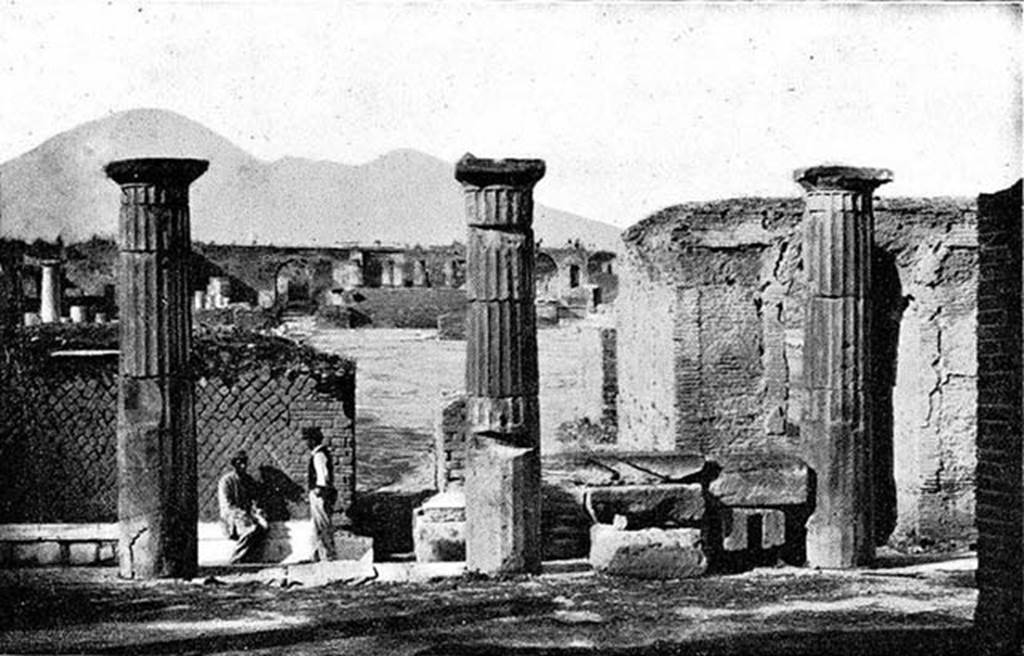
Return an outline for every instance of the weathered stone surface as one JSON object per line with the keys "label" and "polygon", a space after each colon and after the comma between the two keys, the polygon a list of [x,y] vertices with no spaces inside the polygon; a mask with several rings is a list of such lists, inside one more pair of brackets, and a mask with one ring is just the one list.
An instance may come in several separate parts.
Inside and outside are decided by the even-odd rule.
{"label": "weathered stone surface", "polygon": [[435,562],[464,561],[466,552],[465,529],[465,496],[459,489],[433,496],[413,512],[413,534],[414,546],[417,562]]}
{"label": "weathered stone surface", "polygon": [[593,487],[620,485],[647,485],[690,482],[704,470],[705,460],[701,455],[682,453],[623,452],[619,453],[608,453],[568,454],[557,457],[560,466],[570,470],[569,478],[575,484]]}
{"label": "weathered stone surface", "polygon": [[629,529],[652,527],[690,526],[698,523],[703,519],[705,508],[702,486],[698,484],[669,484],[665,485],[637,485],[590,488],[585,491],[587,497],[585,502],[595,521],[601,524],[611,524],[616,515],[625,517]]}
{"label": "weathered stone surface", "polygon": [[68,562],[73,565],[81,565],[92,564],[98,561],[99,549],[99,544],[96,542],[80,542],[78,543],[72,543],[68,545]]}
{"label": "weathered stone surface", "polygon": [[540,467],[538,450],[509,446],[485,437],[475,436],[468,452],[468,472],[466,484],[466,557],[468,570],[489,573],[524,571],[537,572],[541,562]]}
{"label": "weathered stone surface", "polygon": [[469,300],[466,324],[466,419],[469,428],[466,527],[466,557],[468,570],[492,573],[520,571],[539,572],[541,561],[540,526],[540,484],[538,378],[534,276],[535,254],[532,188],[546,171],[542,160],[488,160],[467,154],[456,164],[455,177],[464,187],[468,228],[466,293]]}
{"label": "weathered stone surface", "polygon": [[723,506],[738,507],[757,507],[787,505],[802,505],[810,502],[809,473],[807,465],[800,459],[783,454],[754,452],[723,457],[717,460],[722,469],[718,475],[708,486],[709,494],[717,499]]}
{"label": "weathered stone surface", "polygon": [[590,564],[595,570],[603,573],[637,578],[665,580],[701,576],[707,570],[707,561],[702,548],[701,531],[693,528],[659,529],[654,528],[635,531],[620,530],[608,525],[597,524],[591,528]]}
{"label": "weathered stone surface", "polygon": [[118,512],[121,534],[118,552],[121,576],[127,578],[192,577],[197,569],[197,522],[198,514],[194,396],[189,363],[191,314],[187,263],[191,251],[188,186],[209,167],[206,161],[174,159],[135,159],[112,162],[104,169],[109,177],[121,186],[119,248],[120,368],[118,414]]}
{"label": "weathered stone surface", "polygon": [[849,567],[870,562],[874,554],[873,491],[874,477],[871,438],[871,403],[867,400],[874,392],[868,364],[871,360],[870,318],[872,286],[873,234],[872,193],[876,187],[892,180],[891,171],[837,166],[821,166],[795,171],[794,179],[804,188],[803,257],[809,293],[804,321],[803,379],[809,402],[801,428],[802,454],[816,475],[815,511],[808,522],[807,555],[809,565],[825,567]]}
{"label": "weathered stone surface", "polygon": [[721,523],[722,547],[725,551],[737,551],[767,549],[785,544],[785,513],[778,509],[750,508],[723,508],[719,514]]}

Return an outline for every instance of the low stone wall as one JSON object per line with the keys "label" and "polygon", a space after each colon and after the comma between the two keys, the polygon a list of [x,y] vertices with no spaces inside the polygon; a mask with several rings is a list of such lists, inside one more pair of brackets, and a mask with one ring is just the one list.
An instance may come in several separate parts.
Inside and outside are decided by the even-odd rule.
{"label": "low stone wall", "polygon": [[447,314],[464,312],[467,303],[465,291],[460,289],[436,288],[361,288],[357,292],[364,300],[354,304],[354,308],[367,317],[374,327],[416,328],[431,329],[436,328],[439,317]]}
{"label": "low stone wall", "polygon": [[[351,504],[355,490],[354,425],[355,366],[339,358],[322,358],[287,341],[235,332],[199,336],[193,348],[204,364],[197,368],[196,405],[200,517],[208,522],[217,518],[216,484],[220,476],[229,470],[229,458],[239,449],[248,450],[252,473],[261,487],[261,501],[272,520],[308,517],[305,492],[307,451],[299,438],[302,427],[319,426],[334,457],[341,513]],[[0,523],[93,523],[117,520],[116,453],[117,351],[96,355],[48,356],[53,346],[78,347],[87,344],[109,346],[114,330],[84,338],[75,328],[58,327],[21,331],[19,348],[8,344],[5,353],[13,362],[0,373],[0,478],[5,484],[0,493]]]}
{"label": "low stone wall", "polygon": [[[0,567],[8,567],[112,565],[116,559],[118,544],[118,523],[95,523],[89,524],[0,524]],[[257,561],[267,563],[293,563],[311,561],[313,556],[312,523],[307,520],[270,522]],[[236,543],[225,536],[220,522],[200,522],[197,528],[199,565],[228,565]],[[339,559],[357,559],[363,557],[365,551],[372,549],[370,539],[343,534],[336,541]]]}

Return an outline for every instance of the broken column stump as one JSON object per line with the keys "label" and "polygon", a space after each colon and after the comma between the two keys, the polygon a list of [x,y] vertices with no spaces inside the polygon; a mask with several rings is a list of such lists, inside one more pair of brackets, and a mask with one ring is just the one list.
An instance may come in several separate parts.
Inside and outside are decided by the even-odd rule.
{"label": "broken column stump", "polygon": [[815,567],[842,568],[868,564],[874,559],[873,512],[873,477],[869,363],[869,307],[873,234],[872,193],[880,185],[893,180],[889,170],[832,166],[819,166],[796,171],[793,178],[804,189],[803,256],[809,294],[805,310],[803,372],[807,401],[801,430],[802,454],[816,477],[815,509],[807,524],[807,563]]}
{"label": "broken column stump", "polygon": [[121,187],[119,250],[120,361],[117,432],[119,545],[118,552],[120,575],[126,578],[193,577],[197,569],[197,524],[198,520],[194,391],[189,364],[191,328],[188,265],[190,249],[189,185],[209,167],[207,161],[186,159],[137,159],[112,162],[105,167],[106,174]]}
{"label": "broken column stump", "polygon": [[702,531],[697,528],[675,528],[671,529],[651,528],[636,530],[624,530],[612,525],[596,524],[591,529],[590,564],[597,572],[634,578],[667,580],[700,576],[707,570],[707,562],[702,546]]}
{"label": "broken column stump", "polygon": [[468,225],[467,254],[467,342],[466,377],[468,442],[466,492],[466,569],[483,573],[538,572],[541,564],[540,464],[538,386],[534,277],[533,186],[545,175],[543,160],[482,160],[468,154],[456,164],[455,177],[464,187]]}
{"label": "broken column stump", "polygon": [[62,298],[61,283],[62,274],[59,260],[45,260],[40,263],[41,269],[41,278],[39,291],[40,301],[39,315],[41,323],[59,323],[61,319],[61,302]]}

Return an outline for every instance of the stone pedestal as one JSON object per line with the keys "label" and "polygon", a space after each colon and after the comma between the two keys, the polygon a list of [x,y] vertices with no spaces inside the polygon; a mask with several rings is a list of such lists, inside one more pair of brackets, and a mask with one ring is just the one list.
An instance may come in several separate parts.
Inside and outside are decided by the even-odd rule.
{"label": "stone pedestal", "polygon": [[40,302],[40,310],[39,315],[42,323],[60,323],[61,297],[61,275],[60,262],[56,260],[48,260],[41,263]]}
{"label": "stone pedestal", "polygon": [[602,524],[596,524],[591,529],[590,537],[591,545],[589,558],[591,565],[596,571],[608,574],[635,578],[668,580],[701,576],[707,569],[707,562],[702,546],[701,530],[694,528],[660,529],[652,528],[635,531],[628,531]]}
{"label": "stone pedestal", "polygon": [[466,508],[467,569],[486,573],[539,572],[541,561],[540,528],[540,479],[538,379],[534,293],[534,251],[532,187],[544,176],[545,166],[542,160],[488,160],[466,155],[456,165],[455,177],[464,186],[468,224],[466,289],[469,303],[467,312],[466,405],[469,445],[467,457]]}
{"label": "stone pedestal", "polygon": [[804,329],[803,380],[808,396],[801,429],[804,459],[816,476],[815,510],[807,525],[807,561],[813,567],[841,568],[869,564],[874,558],[873,519],[873,476],[869,365],[870,357],[868,300],[870,296],[873,236],[872,191],[892,179],[891,171],[839,166],[821,166],[795,171],[794,179],[804,188],[803,254],[808,290]]}
{"label": "stone pedestal", "polygon": [[88,320],[88,307],[81,305],[71,305],[69,313],[71,323],[86,323]]}
{"label": "stone pedestal", "polygon": [[189,184],[205,172],[209,163],[199,160],[173,159],[137,159],[112,162],[105,169],[108,176],[121,186],[119,250],[120,366],[117,434],[119,543],[118,556],[122,578],[193,577],[197,568],[197,495],[194,393],[189,365],[191,324],[188,265],[190,249]]}

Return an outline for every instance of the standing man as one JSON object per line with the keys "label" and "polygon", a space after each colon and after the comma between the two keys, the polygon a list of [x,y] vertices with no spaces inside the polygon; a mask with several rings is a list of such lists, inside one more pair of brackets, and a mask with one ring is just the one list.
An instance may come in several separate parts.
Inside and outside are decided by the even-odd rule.
{"label": "standing man", "polygon": [[313,524],[313,560],[334,560],[335,556],[333,530],[331,516],[337,493],[334,487],[333,464],[330,453],[323,444],[323,436],[319,428],[312,427],[302,429],[302,438],[310,451],[308,466],[308,482],[311,519]]}
{"label": "standing man", "polygon": [[233,470],[222,477],[218,484],[218,497],[221,520],[227,536],[237,542],[231,557],[230,563],[252,562],[257,561],[267,529],[267,523],[260,509],[255,502],[255,482],[247,473],[248,458],[245,451],[239,451],[230,461]]}

